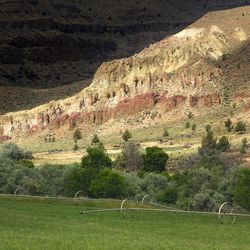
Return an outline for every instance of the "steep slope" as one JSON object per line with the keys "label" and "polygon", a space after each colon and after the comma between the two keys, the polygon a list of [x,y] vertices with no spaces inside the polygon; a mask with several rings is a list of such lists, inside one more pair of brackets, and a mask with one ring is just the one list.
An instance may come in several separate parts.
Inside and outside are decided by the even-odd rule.
{"label": "steep slope", "polygon": [[[176,33],[192,23],[209,11],[216,9],[224,9],[248,4],[248,1],[238,0],[170,0],[166,1],[158,0],[153,1],[125,0],[127,1],[111,0],[100,1],[96,0],[81,0],[77,1],[63,0],[0,0],[0,114],[34,107],[45,103],[49,100],[56,100],[70,96],[86,86],[85,84],[79,85],[75,88],[76,84],[70,85],[76,81],[90,80],[101,63],[107,61],[127,57],[168,36]],[[69,85],[61,91],[57,89],[45,90],[49,88],[54,88],[65,84]],[[9,98],[9,92],[22,97],[17,99]],[[26,87],[28,94],[23,96],[24,90],[19,87]],[[45,92],[51,93],[51,97],[43,94]],[[31,92],[33,97],[31,102],[29,98]],[[32,90],[34,87],[40,91]]]}
{"label": "steep slope", "polygon": [[141,50],[151,43],[159,40],[185,26],[195,20],[192,15],[181,10],[170,2],[166,1],[121,1],[113,0],[99,1],[95,0],[89,1],[49,0],[0,0],[0,81],[1,85],[24,86],[42,88],[48,88],[92,77],[100,63],[116,58],[123,58]]}
{"label": "steep slope", "polygon": [[1,125],[0,131],[2,135],[14,137],[45,131],[49,129],[67,129],[78,125],[83,127],[89,124],[99,126],[111,120],[113,124],[120,119],[124,119],[128,116],[139,115],[139,122],[152,119],[152,115],[159,122],[163,122],[173,116],[182,116],[190,110],[199,114],[221,108],[239,100],[246,106],[249,99],[249,88],[250,84],[249,65],[250,7],[243,7],[222,11],[217,11],[209,13],[195,23],[178,33],[152,45],[138,54],[131,57],[102,64],[97,71],[91,85],[76,96],[60,101],[50,103],[32,110],[9,114],[0,117]]}
{"label": "steep slope", "polygon": [[0,0],[0,84],[4,85],[23,86],[43,88],[53,87],[92,77],[100,63],[116,58],[121,58],[131,55],[143,49],[150,44],[163,39],[166,35],[175,33],[189,24],[211,9],[226,8],[243,4],[247,4],[247,1],[237,0],[196,1],[190,0],[186,1],[180,0],[163,1],[159,0],[151,1],[128,0],[124,1],[114,0],[99,1],[95,0],[88,1],[84,0],[79,1],[61,0]]}

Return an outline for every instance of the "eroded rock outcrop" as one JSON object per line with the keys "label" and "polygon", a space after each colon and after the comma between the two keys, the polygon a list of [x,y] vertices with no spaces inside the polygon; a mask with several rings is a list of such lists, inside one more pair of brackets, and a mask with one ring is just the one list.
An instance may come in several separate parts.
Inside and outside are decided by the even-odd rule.
{"label": "eroded rock outcrop", "polygon": [[47,104],[31,110],[8,114],[0,117],[0,135],[13,137],[31,133],[36,133],[48,129],[57,129],[67,126],[71,128],[77,124],[87,124],[100,125],[112,119],[117,119],[132,115],[149,110],[157,109],[157,113],[164,114],[175,109],[196,109],[218,107],[225,101],[225,69],[220,66],[220,62],[226,61],[224,57],[238,49],[249,41],[250,24],[244,19],[250,16],[250,7],[246,7],[226,11],[214,12],[207,15],[197,22],[186,29],[153,45],[139,53],[131,57],[102,64],[97,71],[91,85],[76,96],[63,100]]}

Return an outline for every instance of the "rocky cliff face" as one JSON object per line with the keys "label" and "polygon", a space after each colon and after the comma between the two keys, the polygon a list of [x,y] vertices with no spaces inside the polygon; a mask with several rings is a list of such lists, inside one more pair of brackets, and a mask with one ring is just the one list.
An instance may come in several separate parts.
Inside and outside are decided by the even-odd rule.
{"label": "rocky cliff face", "polygon": [[[112,119],[116,120],[120,118],[147,112],[154,110],[159,119],[166,119],[168,113],[174,110],[182,112],[193,110],[201,112],[227,104],[239,98],[250,100],[246,94],[249,89],[249,65],[250,7],[243,7],[230,10],[213,12],[206,15],[201,19],[180,32],[152,45],[138,54],[131,57],[102,64],[97,71],[90,86],[74,97],[44,105],[32,110],[9,114],[0,117],[0,135],[14,137],[40,132],[48,129],[71,128],[78,124],[82,126],[87,124],[100,125]],[[235,82],[235,73],[237,69],[244,72]],[[233,69],[236,63],[241,65]],[[235,63],[236,56],[240,57]],[[243,84],[244,88],[242,93]]]}
{"label": "rocky cliff face", "polygon": [[141,50],[150,44],[160,40],[168,35],[173,34],[182,29],[211,9],[227,8],[248,3],[247,1],[237,0],[218,0],[214,1],[198,0],[175,0],[163,1],[159,0],[151,1],[128,0],[124,1],[114,0],[107,0],[103,1],[93,0],[89,1],[85,0],[76,1],[62,0],[0,0],[0,84],[4,85],[21,86],[41,88],[48,88],[92,77],[97,68],[102,62],[129,56]]}

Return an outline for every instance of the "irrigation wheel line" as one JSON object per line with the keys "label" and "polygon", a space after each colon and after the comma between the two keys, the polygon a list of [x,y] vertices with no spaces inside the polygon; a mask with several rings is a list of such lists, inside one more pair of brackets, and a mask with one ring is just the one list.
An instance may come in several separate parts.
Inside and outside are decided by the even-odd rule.
{"label": "irrigation wheel line", "polygon": [[134,211],[136,212],[135,216],[137,216],[138,212],[138,209],[136,208],[131,209],[129,208],[123,208],[124,204],[129,201],[130,201],[130,200],[134,202],[132,203],[136,203],[139,204],[139,203],[130,198],[128,198],[124,199],[121,203],[120,210],[121,215],[124,217],[125,217],[125,214],[122,212],[127,211]]}
{"label": "irrigation wheel line", "polygon": [[143,207],[144,202],[147,197],[152,196],[150,194],[146,194],[142,199],[141,204]]}
{"label": "irrigation wheel line", "polygon": [[16,196],[18,191],[22,190],[21,189],[21,187],[18,187],[14,192],[14,196]]}
{"label": "irrigation wheel line", "polygon": [[81,190],[77,192],[76,192],[74,196],[74,200],[76,200],[79,194],[84,192]]}
{"label": "irrigation wheel line", "polygon": [[[192,214],[209,215],[213,215],[218,216],[218,213],[216,212],[208,212],[190,211],[181,210],[169,209],[165,209],[157,208],[153,209],[147,208],[122,208],[122,210],[125,211],[125,210],[129,211],[133,211],[156,212],[164,212],[173,213]],[[79,214],[85,215],[89,214],[93,214],[107,212],[118,211],[122,212],[121,209],[121,208],[114,208],[112,209],[105,209],[93,210],[83,211]],[[236,219],[236,216],[243,217],[250,217],[250,214],[241,214],[231,213],[230,215],[235,217]],[[121,212],[121,214],[123,217],[124,218],[123,214]],[[125,200],[124,203],[126,202]],[[234,221],[235,223],[235,220]]]}
{"label": "irrigation wheel line", "polygon": [[[229,223],[234,224],[236,220],[236,218],[237,218],[235,214],[233,214],[233,207],[231,203],[229,202],[224,202],[220,207],[218,213],[219,220],[221,224]],[[230,211],[225,211],[224,213],[224,209],[228,209]]]}
{"label": "irrigation wheel line", "polygon": [[90,199],[86,196],[84,195],[86,194],[83,190],[79,190],[79,191],[75,193],[74,197],[74,201],[76,204],[77,200],[80,200],[80,198],[78,198],[79,194],[82,194],[83,196],[83,200],[88,200]]}

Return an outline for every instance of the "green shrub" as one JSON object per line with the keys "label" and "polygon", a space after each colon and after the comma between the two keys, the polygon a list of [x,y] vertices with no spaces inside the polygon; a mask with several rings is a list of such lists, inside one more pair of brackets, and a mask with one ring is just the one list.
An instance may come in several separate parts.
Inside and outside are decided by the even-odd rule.
{"label": "green shrub", "polygon": [[97,134],[94,134],[92,139],[91,142],[93,144],[97,144],[101,141],[100,140]]}
{"label": "green shrub", "polygon": [[143,165],[143,160],[140,147],[139,145],[132,142],[128,142],[130,143],[126,143],[124,147],[120,156],[116,159],[116,163],[117,167],[125,169],[127,171],[138,171]]}
{"label": "green shrub", "polygon": [[81,190],[85,195],[90,195],[90,187],[91,183],[96,176],[98,172],[96,169],[92,168],[82,168],[81,166],[77,165],[72,168],[69,168],[65,174],[64,179],[63,189],[65,194],[72,197],[76,194],[75,193]]}
{"label": "green shrub", "polygon": [[140,184],[141,188],[146,194],[150,194],[153,196],[157,195],[157,194],[168,187],[169,182],[167,177],[160,174],[152,173],[147,173],[141,180]]}
{"label": "green shrub", "polygon": [[33,168],[35,167],[33,162],[29,160],[21,160],[20,163],[24,166],[31,169],[35,169]]}
{"label": "green shrub", "polygon": [[250,169],[244,168],[243,168],[240,173],[238,184],[234,193],[235,201],[238,204],[244,208],[250,211]]}
{"label": "green shrub", "polygon": [[192,126],[192,131],[196,131],[197,126],[198,125],[194,124]]}
{"label": "green shrub", "polygon": [[225,127],[227,128],[228,132],[231,132],[233,128],[233,124],[230,118],[229,117],[227,121],[225,121]]}
{"label": "green shrub", "polygon": [[20,148],[15,144],[13,143],[8,143],[10,144],[5,144],[2,148],[0,152],[0,157],[3,157],[10,158],[10,159],[18,161],[19,160],[31,160],[33,158],[32,155],[31,151],[26,151]]}
{"label": "green shrub", "polygon": [[124,177],[113,171],[109,169],[103,169],[96,177],[91,183],[91,187],[90,188],[91,193],[94,197],[103,198],[120,198],[124,196],[125,190]]}
{"label": "green shrub", "polygon": [[166,128],[165,128],[163,133],[163,137],[168,137],[169,135],[168,129]]}
{"label": "green shrub", "polygon": [[111,168],[112,166],[112,161],[108,155],[102,148],[98,147],[88,147],[87,150],[88,155],[83,157],[82,160],[81,166],[84,168],[92,168],[100,170],[100,169],[105,168]]}
{"label": "green shrub", "polygon": [[224,152],[228,151],[231,147],[231,145],[227,137],[225,136],[224,136],[220,138],[216,146],[217,150],[221,151],[219,152]]}
{"label": "green shrub", "polygon": [[191,210],[206,211],[213,211],[215,208],[215,202],[212,196],[212,191],[208,190],[205,189],[200,192],[196,194],[195,195],[191,202],[189,203],[189,207]]}
{"label": "green shrub", "polygon": [[146,147],[146,152],[143,156],[143,158],[144,164],[143,169],[148,172],[162,172],[166,170],[166,165],[169,158],[168,154],[162,149],[158,147],[149,147],[147,149]]}
{"label": "green shrub", "polygon": [[178,192],[176,187],[175,186],[172,186],[168,187],[164,190],[159,193],[157,197],[157,201],[161,203],[168,204],[175,204],[177,200],[178,196]]}
{"label": "green shrub", "polygon": [[189,127],[191,126],[189,121],[187,121],[185,125],[185,128],[187,129],[191,128]]}
{"label": "green shrub", "polygon": [[206,135],[202,138],[201,147],[199,147],[198,151],[201,156],[205,157],[209,157],[213,156],[217,154],[216,146],[217,144],[217,140],[214,136],[214,134],[212,130],[210,125],[208,125],[205,127],[206,131]]}
{"label": "green shrub", "polygon": [[194,117],[193,113],[190,111],[188,115],[188,119],[193,119]]}
{"label": "green shrub", "polygon": [[245,123],[241,121],[237,122],[235,129],[235,132],[240,133],[245,133],[246,131],[246,123]]}
{"label": "green shrub", "polygon": [[245,137],[242,141],[242,143],[240,151],[242,154],[245,154],[246,152],[248,141]]}
{"label": "green shrub", "polygon": [[130,130],[125,130],[125,131],[122,135],[123,140],[127,142],[128,140],[132,138],[132,134],[128,131]]}
{"label": "green shrub", "polygon": [[141,195],[142,191],[141,186],[141,179],[134,173],[123,173],[125,188],[125,196],[128,197],[135,198],[133,197],[138,197],[138,196],[142,197],[144,195]]}
{"label": "green shrub", "polygon": [[79,128],[78,128],[74,131],[73,136],[73,138],[75,142],[76,144],[78,140],[82,139],[82,135]]}
{"label": "green shrub", "polygon": [[73,149],[73,151],[78,151],[79,149],[79,147],[77,143],[75,143]]}

